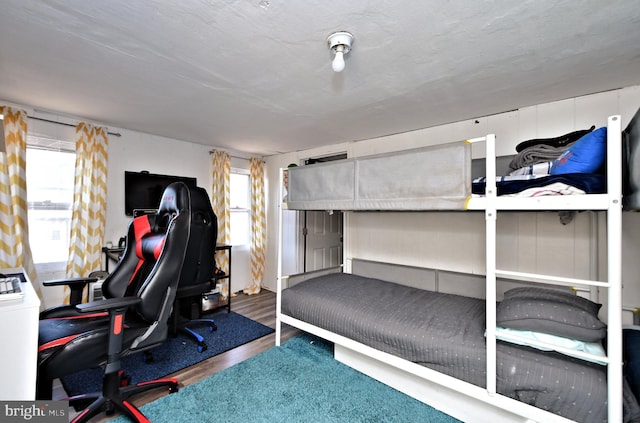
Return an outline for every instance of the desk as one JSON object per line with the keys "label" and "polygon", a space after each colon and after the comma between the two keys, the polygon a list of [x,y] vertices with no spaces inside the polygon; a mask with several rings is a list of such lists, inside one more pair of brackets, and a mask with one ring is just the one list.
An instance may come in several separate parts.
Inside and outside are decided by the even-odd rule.
{"label": "desk", "polygon": [[22,283],[24,295],[21,299],[0,301],[0,338],[3,344],[0,353],[0,400],[13,400],[30,401],[35,400],[37,369],[38,331],[40,300],[22,268],[0,269],[0,273],[17,276],[22,274],[26,282]]}
{"label": "desk", "polygon": [[[232,245],[220,244],[215,246],[215,252],[228,252],[229,269],[226,275],[214,276],[214,284],[219,280],[227,279],[228,283],[228,294],[226,307],[229,313],[231,310],[231,275],[232,255],[231,253]],[[109,262],[112,261],[116,263],[119,261],[125,248],[115,248],[103,247],[102,250],[105,260],[105,271],[109,274]],[[218,291],[213,291],[207,294],[214,293]]]}
{"label": "desk", "polygon": [[[227,279],[228,283],[228,294],[226,307],[227,307],[228,312],[231,312],[231,266],[232,262],[231,245],[221,244],[215,246],[215,252],[228,252],[229,269],[226,275],[214,276],[214,284],[219,280]],[[105,260],[105,271],[109,274],[109,262],[112,261],[115,263],[119,261],[125,248],[115,248],[103,247],[102,250]],[[215,290],[207,294],[212,294],[216,292]]]}
{"label": "desk", "polygon": [[112,261],[115,263],[119,262],[123,252],[124,252],[124,248],[116,248],[102,247],[102,251],[104,255],[105,261],[105,271],[109,274],[109,262]]}
{"label": "desk", "polygon": [[231,311],[231,292],[232,294],[231,285],[231,267],[232,263],[231,250],[232,245],[216,245],[215,250],[216,253],[222,251],[228,251],[228,272],[224,275],[218,276],[214,275],[214,283],[220,280],[227,279],[228,281],[227,311],[230,313]]}

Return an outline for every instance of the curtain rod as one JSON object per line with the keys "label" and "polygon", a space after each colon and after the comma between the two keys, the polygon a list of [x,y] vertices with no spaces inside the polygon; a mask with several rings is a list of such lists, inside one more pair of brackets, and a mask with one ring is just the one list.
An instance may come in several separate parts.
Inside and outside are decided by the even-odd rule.
{"label": "curtain rod", "polygon": [[[76,127],[76,125],[47,119],[38,117],[30,116],[28,116],[28,118],[37,120],[50,123],[73,127]],[[108,135],[112,135],[117,137],[121,137],[120,133],[111,132],[107,132]]]}
{"label": "curtain rod", "polygon": [[[231,155],[228,156],[232,158],[247,160],[250,160],[250,158],[243,157]],[[216,150],[210,150],[209,153],[210,155],[215,153]]]}

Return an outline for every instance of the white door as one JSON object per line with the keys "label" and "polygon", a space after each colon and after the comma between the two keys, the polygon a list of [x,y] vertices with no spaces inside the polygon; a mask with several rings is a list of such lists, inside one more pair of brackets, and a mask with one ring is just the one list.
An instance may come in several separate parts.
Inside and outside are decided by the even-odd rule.
{"label": "white door", "polygon": [[342,212],[336,212],[330,213],[322,211],[306,211],[305,244],[305,256],[304,271],[306,272],[328,268],[337,266],[342,264],[342,251],[343,253],[342,238],[343,216]]}

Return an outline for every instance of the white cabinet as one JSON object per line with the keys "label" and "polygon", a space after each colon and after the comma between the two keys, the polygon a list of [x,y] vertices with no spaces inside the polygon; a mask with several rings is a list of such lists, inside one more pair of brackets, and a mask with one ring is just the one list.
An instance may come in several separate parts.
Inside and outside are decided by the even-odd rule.
{"label": "white cabinet", "polygon": [[[0,348],[0,400],[35,400],[37,367],[38,327],[40,301],[27,277],[27,282],[21,284],[25,295],[21,299],[0,301],[0,337],[2,344]],[[24,273],[21,269],[0,269],[0,273],[7,274]]]}

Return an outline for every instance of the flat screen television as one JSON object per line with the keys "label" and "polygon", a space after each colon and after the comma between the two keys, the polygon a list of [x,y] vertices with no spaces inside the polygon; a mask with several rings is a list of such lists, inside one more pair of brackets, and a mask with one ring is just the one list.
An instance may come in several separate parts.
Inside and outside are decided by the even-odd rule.
{"label": "flat screen television", "polygon": [[156,210],[159,204],[164,190],[169,184],[180,180],[190,187],[197,187],[197,178],[179,176],[154,174],[144,171],[139,172],[125,171],[125,214],[128,216],[134,216],[134,210]]}

